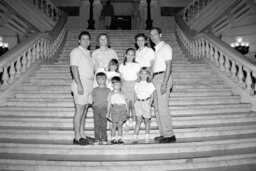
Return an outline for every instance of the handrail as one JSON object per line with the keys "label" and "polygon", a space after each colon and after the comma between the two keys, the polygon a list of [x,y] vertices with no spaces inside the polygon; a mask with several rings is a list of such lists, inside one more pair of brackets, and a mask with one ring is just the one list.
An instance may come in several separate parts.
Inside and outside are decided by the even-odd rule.
{"label": "handrail", "polygon": [[186,49],[192,56],[193,58],[197,59],[202,58],[206,58],[212,62],[217,67],[227,76],[231,78],[234,82],[248,94],[255,95],[255,89],[253,79],[256,79],[256,63],[247,58],[232,48],[224,42],[212,34],[208,33],[200,33],[190,37],[191,29],[189,32],[187,27],[183,27],[185,23],[181,17],[176,16],[177,26],[177,33],[178,37]]}
{"label": "handrail", "polygon": [[61,11],[49,0],[31,0],[34,5],[39,9],[46,15],[52,19],[53,21],[57,21],[60,15],[61,15]]}
{"label": "handrail", "polygon": [[188,5],[183,10],[183,17],[184,21],[188,22],[198,13],[213,0],[194,0]]}
{"label": "handrail", "polygon": [[206,28],[209,24],[216,20],[219,16],[228,11],[229,8],[241,0],[224,0],[226,1],[220,0],[193,0],[192,3],[187,6],[183,11],[183,18],[190,28],[199,32]]}
{"label": "handrail", "polygon": [[7,89],[10,84],[14,83],[15,78],[19,78],[22,73],[26,72],[28,68],[29,68],[39,59],[48,59],[52,58],[62,42],[65,34],[65,24],[67,19],[67,15],[63,12],[60,18],[55,26],[53,30],[47,33],[37,33],[27,39],[0,57],[0,76],[2,73],[2,77],[0,77],[0,89]]}

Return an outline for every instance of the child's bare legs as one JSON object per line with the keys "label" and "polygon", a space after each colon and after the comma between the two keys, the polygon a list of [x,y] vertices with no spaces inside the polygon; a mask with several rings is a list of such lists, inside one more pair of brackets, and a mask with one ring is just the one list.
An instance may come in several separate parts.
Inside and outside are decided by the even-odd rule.
{"label": "child's bare legs", "polygon": [[136,116],[136,123],[135,127],[134,134],[135,135],[137,136],[139,133],[140,127],[142,120],[142,116]]}
{"label": "child's bare legs", "polygon": [[145,129],[146,133],[145,138],[146,143],[149,143],[149,139],[150,129],[150,122],[151,124],[150,120],[151,122],[150,118],[146,118],[144,119],[145,121]]}
{"label": "child's bare legs", "polygon": [[116,135],[116,130],[118,123],[114,122],[112,123],[111,134],[112,140],[115,139]]}
{"label": "child's bare legs", "polygon": [[118,132],[119,140],[122,136],[123,130],[122,131],[123,121],[119,121],[118,124]]}
{"label": "child's bare legs", "polygon": [[146,134],[150,134],[150,119],[149,118],[145,118],[145,130]]}

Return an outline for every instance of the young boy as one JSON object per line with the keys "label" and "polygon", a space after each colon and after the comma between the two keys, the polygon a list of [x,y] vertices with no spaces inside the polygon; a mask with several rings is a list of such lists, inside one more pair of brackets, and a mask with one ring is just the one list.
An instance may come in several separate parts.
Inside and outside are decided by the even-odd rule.
{"label": "young boy", "polygon": [[[126,98],[124,94],[121,90],[122,86],[122,82],[120,77],[116,76],[114,76],[111,80],[113,87],[113,89],[110,94],[109,92],[108,99],[108,111],[106,117],[111,118],[112,122],[111,135],[112,138],[111,143],[114,144],[122,144],[124,143],[122,139],[122,131],[123,123],[127,120],[128,116],[128,108]],[[118,137],[116,137],[116,129],[118,129]]]}
{"label": "young boy", "polygon": [[94,123],[95,139],[95,143],[93,144],[99,144],[101,141],[101,144],[107,144],[107,122],[106,115],[108,111],[107,110],[107,106],[108,104],[107,99],[108,95],[111,91],[110,89],[106,87],[106,83],[107,77],[105,73],[101,72],[100,72],[96,74],[96,80],[98,84],[98,86],[93,89],[92,92],[92,96],[93,102],[92,106],[93,110]]}

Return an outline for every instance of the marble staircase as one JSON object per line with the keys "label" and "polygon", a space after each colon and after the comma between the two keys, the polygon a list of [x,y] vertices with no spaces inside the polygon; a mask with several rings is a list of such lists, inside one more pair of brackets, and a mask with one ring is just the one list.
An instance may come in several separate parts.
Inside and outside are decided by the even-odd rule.
{"label": "marble staircase", "polygon": [[[96,145],[80,146],[71,144],[74,137],[72,119],[74,112],[74,106],[70,90],[71,78],[69,64],[69,53],[77,44],[77,38],[80,30],[67,30],[67,40],[58,59],[53,63],[43,63],[39,69],[23,80],[22,84],[13,91],[8,98],[6,106],[0,106],[0,170],[34,170],[43,171],[58,170],[62,171],[79,170],[87,170],[91,171],[98,170],[141,170],[192,170],[197,171],[204,170],[208,171],[219,170],[231,171],[236,170],[254,170],[256,165],[256,113],[251,111],[251,104],[241,102],[240,95],[234,95],[232,89],[225,85],[224,81],[206,64],[201,61],[193,61],[184,54],[177,43],[174,29],[163,30],[164,40],[172,46],[174,54],[173,58],[173,78],[174,84],[170,98],[170,108],[173,119],[174,131],[178,142],[169,144],[158,144],[152,139],[159,134],[155,118],[153,114],[150,144],[144,144],[144,123],[140,132],[138,144],[130,144],[133,131],[132,127],[128,132],[124,131],[125,145]],[[111,46],[116,50],[121,62],[123,58],[125,49],[134,46],[134,36],[139,31],[110,31]],[[93,136],[93,125],[92,110],[89,109],[85,127],[86,135]],[[92,37],[91,49],[95,48],[97,35],[102,31],[91,31]],[[149,33],[143,30],[142,32]]]}

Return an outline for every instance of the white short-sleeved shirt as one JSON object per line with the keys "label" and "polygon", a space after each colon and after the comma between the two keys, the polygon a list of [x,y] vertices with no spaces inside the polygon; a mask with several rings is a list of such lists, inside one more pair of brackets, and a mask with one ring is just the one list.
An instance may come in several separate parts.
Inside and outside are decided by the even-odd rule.
{"label": "white short-sleeved shirt", "polygon": [[134,87],[135,93],[138,99],[146,99],[154,92],[155,88],[154,84],[153,83],[149,83],[145,81],[139,81],[141,82],[136,82]]}
{"label": "white short-sleeved shirt", "polygon": [[70,56],[70,65],[73,66],[78,66],[79,76],[80,74],[80,79],[88,79],[86,78],[92,79],[94,76],[94,65],[92,60],[90,56],[90,51],[85,49],[81,46],[79,46],[77,47],[71,51]]}
{"label": "white short-sleeved shirt", "polygon": [[120,65],[119,70],[120,73],[122,77],[125,81],[133,81],[137,80],[137,77],[140,70],[140,67],[138,63],[131,62],[127,62],[125,65],[123,64]]}
{"label": "white short-sleeved shirt", "polygon": [[153,72],[159,72],[164,71],[166,70],[166,66],[165,61],[170,60],[172,60],[172,48],[167,44],[163,41],[159,42],[155,47],[155,56],[153,68]]}
{"label": "white short-sleeved shirt", "polygon": [[144,67],[151,67],[151,65],[150,61],[153,61],[155,57],[155,55],[153,49],[152,49],[148,47],[145,47],[141,50],[137,50],[136,52],[136,56],[135,61],[139,64],[141,68]]}
{"label": "white short-sleeved shirt", "polygon": [[111,104],[126,104],[126,99],[123,93],[123,92],[116,93],[112,91],[109,95],[109,97],[108,102],[109,100]]}
{"label": "white short-sleeved shirt", "polygon": [[93,61],[95,66],[95,69],[98,70],[100,68],[106,68],[107,70],[109,63],[109,61],[114,58],[114,59],[118,59],[118,57],[115,51],[116,50],[114,50],[110,48],[108,48],[108,49],[104,51],[100,49],[97,49],[93,51],[92,56]]}

